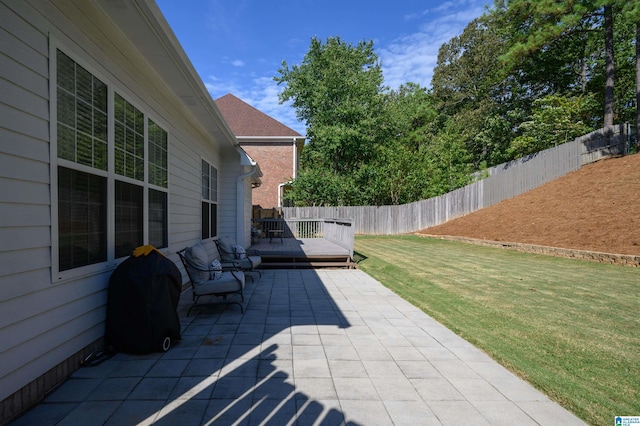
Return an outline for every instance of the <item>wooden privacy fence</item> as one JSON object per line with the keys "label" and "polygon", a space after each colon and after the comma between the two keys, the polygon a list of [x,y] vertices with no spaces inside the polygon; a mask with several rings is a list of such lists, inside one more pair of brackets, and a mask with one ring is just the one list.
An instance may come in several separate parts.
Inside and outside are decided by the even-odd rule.
{"label": "wooden privacy fence", "polygon": [[585,165],[606,157],[625,154],[627,145],[628,129],[627,125],[617,125],[601,129],[580,137],[573,141],[479,172],[478,181],[443,195],[425,200],[402,205],[374,206],[298,207],[286,207],[282,209],[285,220],[312,218],[317,219],[339,218],[352,221],[356,235],[391,235],[415,232],[473,212],[498,203],[503,200],[523,193],[556,179]]}

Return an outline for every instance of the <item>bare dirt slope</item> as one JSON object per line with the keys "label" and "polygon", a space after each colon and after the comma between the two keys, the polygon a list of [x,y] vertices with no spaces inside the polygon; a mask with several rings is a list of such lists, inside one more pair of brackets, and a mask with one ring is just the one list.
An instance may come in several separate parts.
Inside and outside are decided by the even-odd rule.
{"label": "bare dirt slope", "polygon": [[504,242],[513,242],[617,254],[640,255],[640,153],[623,157],[603,160],[583,167],[579,170],[519,196],[505,200],[498,204],[438,226],[419,231],[424,234],[457,236]]}

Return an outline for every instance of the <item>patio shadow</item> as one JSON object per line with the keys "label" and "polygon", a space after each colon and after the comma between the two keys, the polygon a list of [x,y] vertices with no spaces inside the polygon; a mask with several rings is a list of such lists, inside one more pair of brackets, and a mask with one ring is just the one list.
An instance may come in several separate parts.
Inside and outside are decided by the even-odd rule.
{"label": "patio shadow", "polygon": [[288,374],[279,370],[273,363],[277,358],[276,353],[279,345],[271,345],[259,354],[260,364],[257,377],[254,360],[250,359],[242,363],[238,367],[215,379],[208,377],[176,397],[158,412],[152,413],[145,419],[137,419],[136,423],[152,422],[157,425],[193,424],[194,417],[203,416],[199,424],[221,424],[248,425],[257,424],[272,425],[295,424],[344,425],[357,426],[357,423],[347,421],[339,409],[314,400],[304,393],[297,391]]}
{"label": "patio shadow", "polygon": [[[329,294],[322,280],[315,270],[278,271],[263,271],[263,277],[254,284],[249,283],[245,296],[245,311],[243,315],[233,306],[203,304],[192,312],[192,318],[181,315],[184,322],[184,338],[172,351],[194,345],[193,357],[185,367],[178,382],[163,407],[140,420],[157,424],[193,424],[200,413],[201,419],[197,424],[268,424],[279,425],[303,422],[300,424],[357,425],[346,420],[337,400],[318,401],[296,388],[293,378],[279,365],[293,366],[293,336],[317,336],[317,327],[348,328],[349,324],[338,305]],[[187,308],[181,304],[180,312]]]}

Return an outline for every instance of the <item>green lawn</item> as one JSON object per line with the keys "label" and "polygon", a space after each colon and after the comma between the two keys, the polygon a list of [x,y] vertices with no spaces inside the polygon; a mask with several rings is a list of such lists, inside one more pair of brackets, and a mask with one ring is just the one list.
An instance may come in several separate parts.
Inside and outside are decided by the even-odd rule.
{"label": "green lawn", "polygon": [[616,266],[544,256],[415,236],[356,237],[356,260],[361,257],[358,267],[485,352],[590,424],[613,424],[615,415],[640,415],[640,270],[632,267]]}

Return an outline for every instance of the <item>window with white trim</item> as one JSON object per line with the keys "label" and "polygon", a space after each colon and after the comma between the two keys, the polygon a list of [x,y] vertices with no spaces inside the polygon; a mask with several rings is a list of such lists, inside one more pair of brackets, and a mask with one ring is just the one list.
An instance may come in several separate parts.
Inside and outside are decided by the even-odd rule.
{"label": "window with white trim", "polygon": [[167,132],[152,120],[148,118],[148,163],[148,181],[149,185],[148,194],[148,236],[149,234],[148,243],[158,248],[168,247],[168,136]]}
{"label": "window with white trim", "polygon": [[135,247],[147,243],[159,248],[168,247],[168,134],[159,125],[112,87],[60,50],[56,48],[55,61],[56,131],[55,154],[57,190],[57,229],[53,232],[57,242],[56,270],[62,272],[103,263],[130,255]]}
{"label": "window with white trim", "polygon": [[202,160],[202,217],[202,240],[217,236],[217,212],[218,190],[217,192],[218,182],[217,169],[206,161]]}

